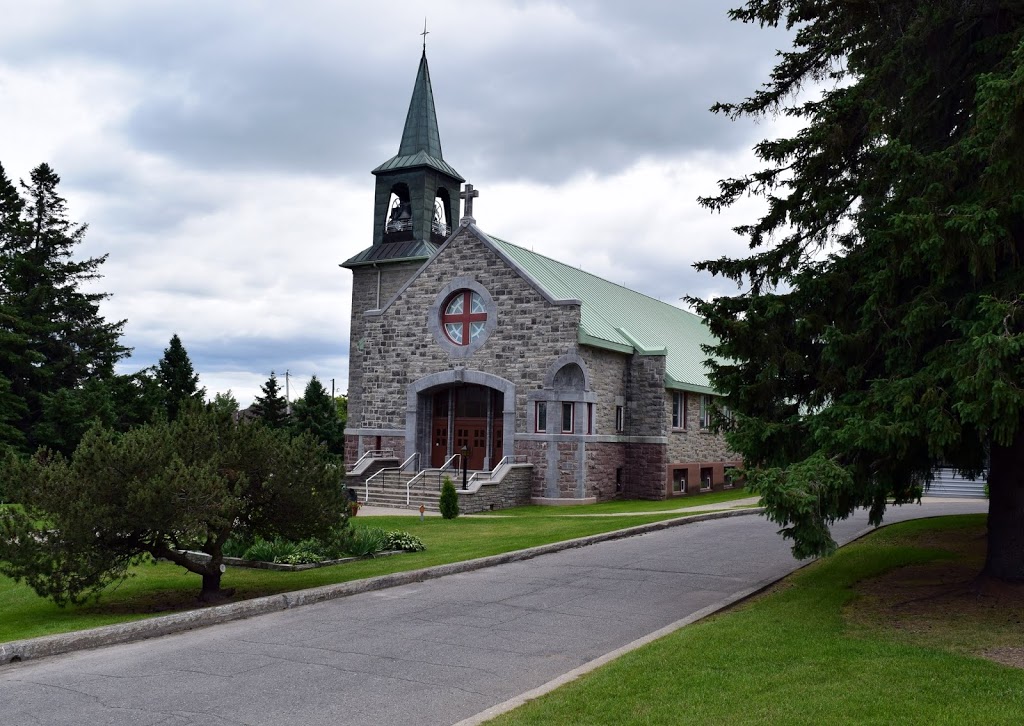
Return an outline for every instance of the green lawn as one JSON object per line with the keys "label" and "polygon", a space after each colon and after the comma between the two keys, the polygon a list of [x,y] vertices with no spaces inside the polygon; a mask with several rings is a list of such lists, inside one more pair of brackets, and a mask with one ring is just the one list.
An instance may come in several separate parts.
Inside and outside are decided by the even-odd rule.
{"label": "green lawn", "polygon": [[[673,518],[677,515],[654,512],[629,516],[575,518],[520,515],[510,518],[458,518],[452,521],[430,516],[422,522],[414,516],[359,516],[352,522],[356,526],[371,526],[408,531],[420,537],[427,546],[427,551],[364,560],[299,572],[276,572],[228,567],[221,586],[236,589],[236,600],[359,579],[482,557]],[[168,563],[141,565],[134,569],[132,578],[105,593],[98,604],[60,608],[39,597],[29,588],[0,575],[0,642],[88,628],[194,607],[200,584],[200,577]]]}
{"label": "green lawn", "polygon": [[856,597],[852,587],[859,581],[905,565],[953,557],[940,547],[907,545],[906,536],[946,528],[983,527],[984,517],[960,517],[912,522],[885,529],[792,576],[771,591],[732,610],[687,627],[493,721],[496,725],[532,724],[1020,724],[1024,716],[1024,671],[937,647],[902,643],[882,630],[859,627],[844,618],[844,606]]}
{"label": "green lawn", "polygon": [[618,500],[586,505],[556,506],[530,505],[482,513],[487,516],[504,517],[558,517],[649,512],[650,513],[665,512],[697,506],[715,504],[724,504],[723,509],[728,508],[730,502],[757,496],[745,489],[735,489],[692,496],[677,497],[658,501],[636,500]]}

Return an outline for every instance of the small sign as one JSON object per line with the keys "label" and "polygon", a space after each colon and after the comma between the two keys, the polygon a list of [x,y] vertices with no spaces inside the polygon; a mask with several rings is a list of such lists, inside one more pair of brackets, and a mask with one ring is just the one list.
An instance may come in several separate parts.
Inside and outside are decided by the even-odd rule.
{"label": "small sign", "polygon": [[424,522],[425,506],[422,502],[419,508],[420,520]]}

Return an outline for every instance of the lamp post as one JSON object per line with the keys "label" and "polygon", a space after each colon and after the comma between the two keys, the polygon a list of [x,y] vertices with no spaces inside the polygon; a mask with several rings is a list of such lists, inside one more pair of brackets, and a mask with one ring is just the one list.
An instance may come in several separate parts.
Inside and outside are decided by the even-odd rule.
{"label": "lamp post", "polygon": [[462,462],[463,480],[462,489],[465,490],[468,488],[467,480],[468,460],[468,447],[466,444],[461,448]]}

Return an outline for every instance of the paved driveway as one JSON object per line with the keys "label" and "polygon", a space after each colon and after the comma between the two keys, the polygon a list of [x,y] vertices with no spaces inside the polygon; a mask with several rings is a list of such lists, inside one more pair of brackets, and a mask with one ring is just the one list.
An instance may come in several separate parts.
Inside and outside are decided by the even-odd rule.
{"label": "paved driveway", "polygon": [[[14,724],[159,724],[166,726],[193,724],[450,724],[537,687],[562,674],[704,608],[778,578],[799,567],[772,524],[754,515],[696,523],[520,562],[318,604],[157,639],[0,667],[0,722]],[[931,502],[890,511],[889,521],[940,514],[986,510],[985,501]],[[837,540],[847,541],[866,527],[866,517],[861,515],[836,527]]]}

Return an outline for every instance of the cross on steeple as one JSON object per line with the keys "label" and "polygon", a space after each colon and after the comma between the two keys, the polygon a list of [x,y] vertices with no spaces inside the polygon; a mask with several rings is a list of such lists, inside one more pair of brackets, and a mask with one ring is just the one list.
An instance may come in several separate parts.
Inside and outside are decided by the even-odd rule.
{"label": "cross on steeple", "polygon": [[424,28],[421,34],[423,37],[423,51],[425,54],[425,50],[426,36],[430,33],[427,29],[427,20],[425,16],[424,23]]}
{"label": "cross on steeple", "polygon": [[479,191],[474,189],[473,185],[467,183],[464,188],[464,190],[459,193],[460,199],[465,201],[464,217],[472,217],[472,203],[474,198],[479,197]]}

